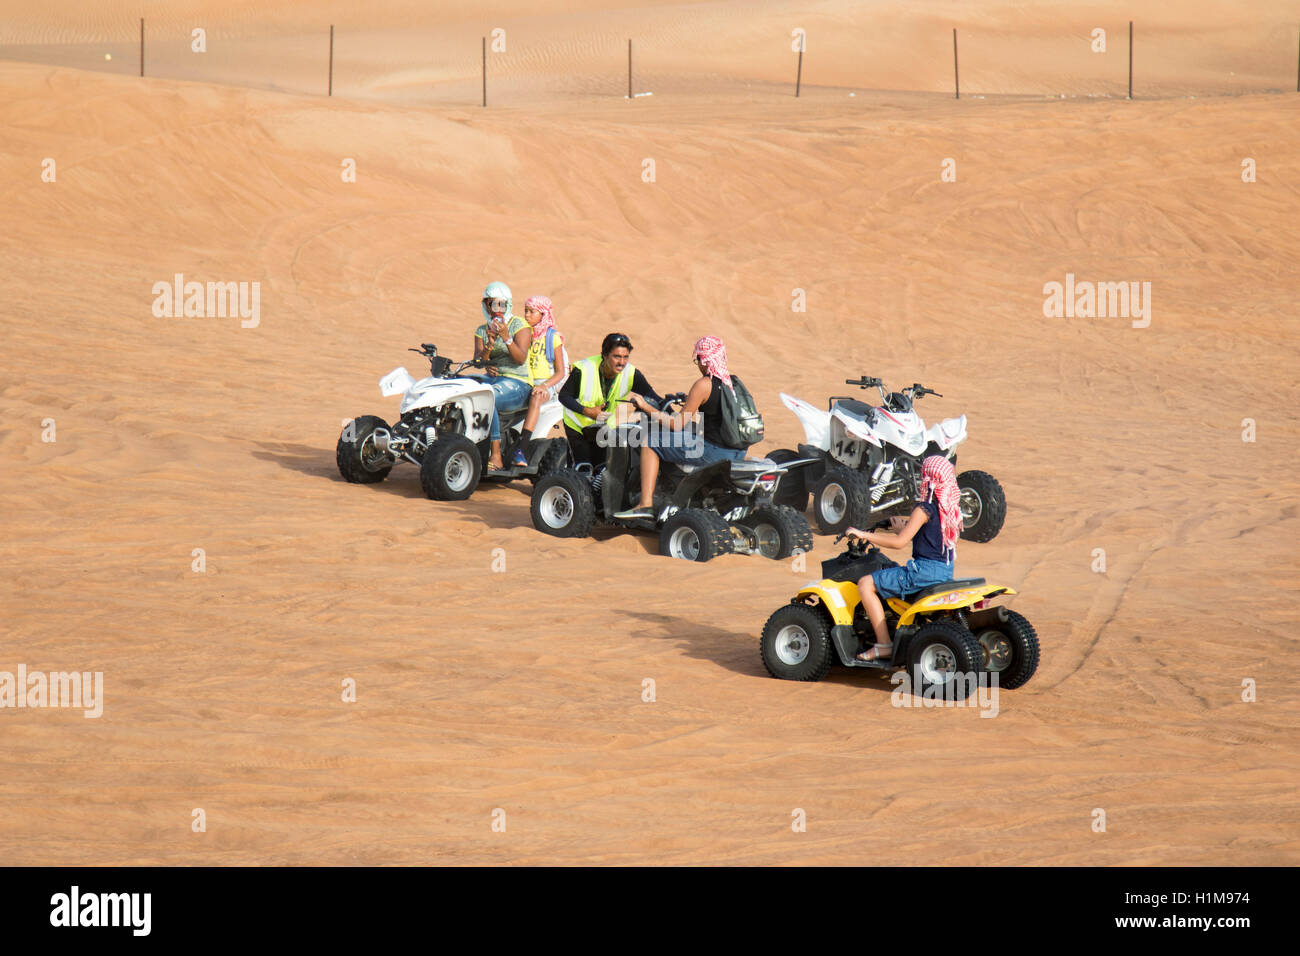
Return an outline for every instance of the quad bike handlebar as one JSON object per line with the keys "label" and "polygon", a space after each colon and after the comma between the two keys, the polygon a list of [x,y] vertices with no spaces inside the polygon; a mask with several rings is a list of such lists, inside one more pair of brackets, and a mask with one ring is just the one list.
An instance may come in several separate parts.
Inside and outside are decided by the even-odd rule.
{"label": "quad bike handlebar", "polygon": [[[845,384],[857,386],[864,389],[875,388],[879,391],[883,405],[891,407],[891,395],[887,390],[881,378],[864,375],[855,380],[845,380]],[[937,397],[944,397],[940,393],[919,383],[915,383],[901,390],[900,394],[906,398],[905,404],[894,398],[894,405],[902,405],[901,411],[911,411],[907,404],[926,395],[933,395]],[[832,398],[832,406],[837,399]]]}
{"label": "quad bike handlebar", "polygon": [[420,349],[411,348],[407,350],[421,355],[430,361],[432,377],[456,377],[466,368],[484,368],[488,364],[477,358],[460,363],[453,369],[454,362],[448,358],[438,355],[436,345],[429,343],[423,343]]}

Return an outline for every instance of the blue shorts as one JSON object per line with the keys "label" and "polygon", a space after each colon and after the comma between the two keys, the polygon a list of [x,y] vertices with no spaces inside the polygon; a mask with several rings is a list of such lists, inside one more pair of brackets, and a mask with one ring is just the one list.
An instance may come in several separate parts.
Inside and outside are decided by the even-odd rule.
{"label": "blue shorts", "polygon": [[744,459],[746,455],[745,450],[731,449],[715,445],[705,440],[697,433],[692,436],[684,436],[682,432],[670,432],[665,429],[651,436],[650,446],[663,461],[679,465],[693,465],[702,466],[725,460],[739,461]]}
{"label": "blue shorts", "polygon": [[871,576],[877,593],[883,597],[901,597],[932,585],[954,580],[954,566],[945,562],[922,558],[912,558],[904,565],[887,568],[874,572]]}

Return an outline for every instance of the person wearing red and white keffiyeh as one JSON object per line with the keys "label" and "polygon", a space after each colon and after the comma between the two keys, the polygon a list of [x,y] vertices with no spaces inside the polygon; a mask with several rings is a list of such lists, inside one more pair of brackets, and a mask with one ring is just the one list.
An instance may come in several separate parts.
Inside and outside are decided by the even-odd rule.
{"label": "person wearing red and white keffiyeh", "polygon": [[901,549],[911,542],[914,556],[905,565],[885,568],[863,577],[858,583],[862,603],[875,633],[875,645],[856,655],[860,661],[889,660],[893,649],[886,624],[882,597],[901,597],[933,585],[954,579],[956,545],[963,527],[959,506],[960,495],[953,466],[947,458],[935,455],[923,459],[921,467],[920,499],[906,518],[899,516],[891,518],[891,532],[866,532],[850,527],[846,534],[884,549]]}
{"label": "person wearing red and white keffiyeh", "polygon": [[[743,460],[746,450],[724,447],[719,426],[722,416],[719,382],[734,393],[735,388],[728,368],[725,347],[721,339],[715,336],[704,336],[695,343],[692,358],[700,376],[691,387],[680,412],[671,414],[656,408],[634,392],[627,397],[649,420],[647,434],[651,437],[641,446],[641,478],[640,499],[636,507],[614,514],[619,519],[653,518],[654,514],[653,496],[659,473],[661,460],[676,464],[704,465],[724,460]],[[698,432],[689,431],[697,421],[697,411],[701,424]]]}
{"label": "person wearing red and white keffiyeh", "polygon": [[697,341],[694,348],[693,358],[702,366],[706,374],[723,382],[734,394],[734,387],[731,382],[731,377],[727,364],[727,359],[725,347],[721,339],[715,336],[704,336]]}
{"label": "person wearing red and white keffiyeh", "polygon": [[[528,362],[533,386],[519,444],[516,448],[512,462],[515,467],[528,467],[528,460],[525,451],[540,417],[542,406],[547,402],[554,399],[570,373],[571,367],[563,336],[556,327],[553,303],[548,296],[534,295],[526,298],[524,319],[532,328],[533,340],[529,351]],[[550,333],[553,361],[547,358],[547,332]]]}

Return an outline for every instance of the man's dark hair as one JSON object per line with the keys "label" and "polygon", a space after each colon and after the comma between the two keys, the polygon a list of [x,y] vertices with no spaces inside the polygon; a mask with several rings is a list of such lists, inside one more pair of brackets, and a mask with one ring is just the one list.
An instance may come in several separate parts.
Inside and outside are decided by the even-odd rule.
{"label": "man's dark hair", "polygon": [[633,347],[628,336],[622,333],[614,332],[607,334],[602,342],[601,357],[607,357],[615,348],[624,347],[631,351]]}

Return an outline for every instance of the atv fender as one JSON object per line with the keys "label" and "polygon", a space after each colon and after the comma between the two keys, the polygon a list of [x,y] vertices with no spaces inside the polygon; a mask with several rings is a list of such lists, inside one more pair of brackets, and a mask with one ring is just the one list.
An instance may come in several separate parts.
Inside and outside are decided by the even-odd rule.
{"label": "atv fender", "polygon": [[691,499],[699,489],[704,487],[712,478],[730,473],[731,461],[726,459],[707,465],[686,475],[673,493],[671,500],[673,505],[680,509],[690,507]]}
{"label": "atv fender", "polygon": [[1002,586],[984,584],[980,585],[961,587],[926,597],[912,604],[908,605],[896,598],[889,598],[890,606],[899,613],[898,627],[903,627],[917,623],[918,617],[938,612],[970,608],[981,601],[1004,594],[1016,594],[1016,590]]}
{"label": "atv fender", "polygon": [[844,582],[825,579],[818,582],[812,582],[800,589],[795,596],[795,602],[802,601],[809,596],[815,596],[830,614],[834,626],[852,626],[854,611],[860,600],[860,596],[856,582]]}

